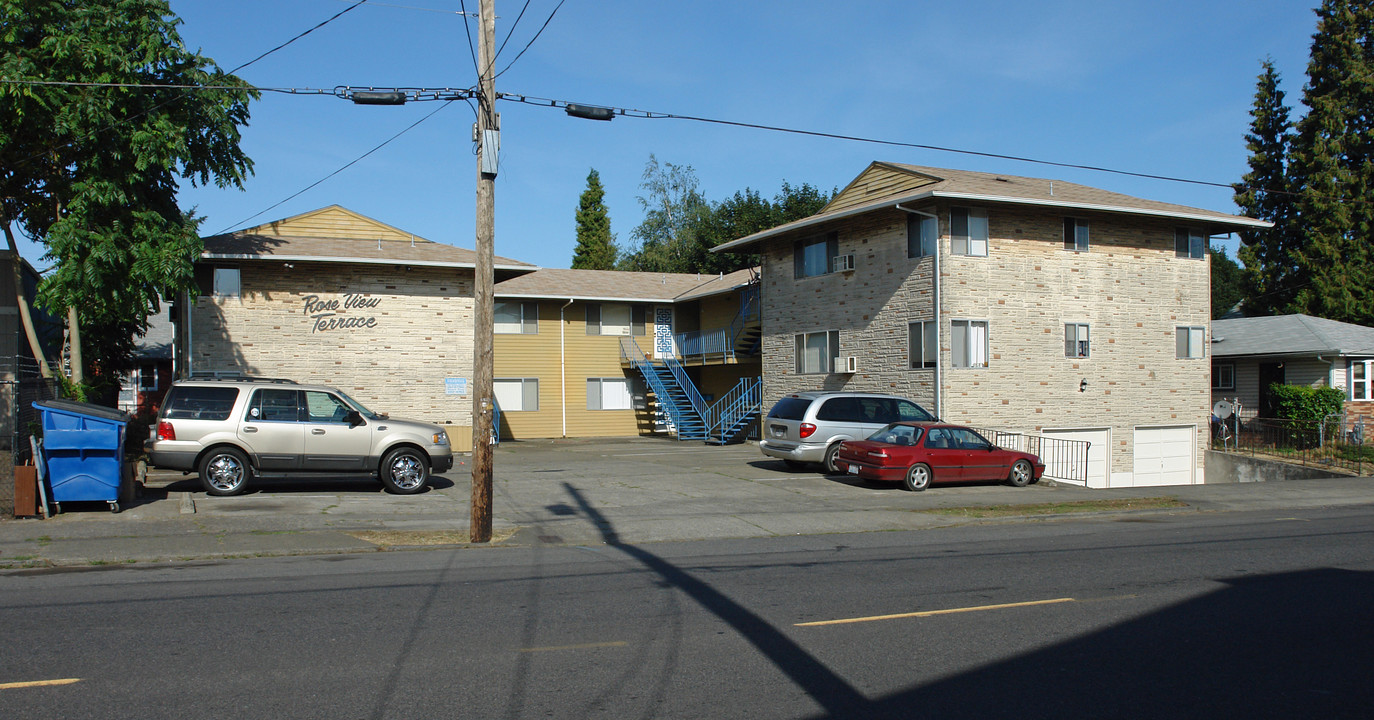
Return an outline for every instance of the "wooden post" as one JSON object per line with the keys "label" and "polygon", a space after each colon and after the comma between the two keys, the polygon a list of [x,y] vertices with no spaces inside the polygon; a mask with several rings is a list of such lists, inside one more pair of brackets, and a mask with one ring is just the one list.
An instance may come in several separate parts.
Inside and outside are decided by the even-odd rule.
{"label": "wooden post", "polygon": [[494,186],[497,146],[489,146],[499,128],[495,109],[494,70],[494,0],[480,0],[479,80],[477,136],[480,147],[477,162],[476,209],[476,266],[474,286],[473,434],[470,541],[488,543],[492,537],[493,423],[494,391],[493,387],[494,255]]}

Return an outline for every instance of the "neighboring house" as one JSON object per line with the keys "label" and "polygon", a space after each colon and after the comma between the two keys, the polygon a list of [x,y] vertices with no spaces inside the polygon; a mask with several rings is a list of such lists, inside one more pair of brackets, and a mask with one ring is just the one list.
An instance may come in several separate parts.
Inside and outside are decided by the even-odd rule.
{"label": "neighboring house", "polygon": [[1266,391],[1271,384],[1287,384],[1341,388],[1346,394],[1344,413],[1348,419],[1374,420],[1374,328],[1302,315],[1216,319],[1212,324],[1212,400],[1240,401],[1244,417],[1275,417],[1272,398]]}
{"label": "neighboring house", "polygon": [[[335,386],[377,411],[453,426],[455,445],[470,442],[472,399],[474,288],[476,255],[473,251],[430,241],[335,205],[233,233],[205,238],[205,249],[195,268],[200,296],[180,301],[174,355],[178,376],[252,374]],[[496,257],[496,281],[535,270],[533,265]]]}
{"label": "neighboring house", "polygon": [[500,412],[500,436],[515,439],[638,435],[670,430],[683,439],[704,439],[713,418],[710,411],[744,381],[756,388],[759,370],[756,273],[746,270],[722,276],[567,269],[542,269],[495,285],[494,386]]}
{"label": "neighboring house", "polygon": [[172,317],[172,310],[164,306],[162,311],[148,318],[148,329],[142,337],[135,339],[134,369],[124,377],[118,400],[118,408],[133,415],[149,417],[155,415],[168,388],[175,377],[172,356],[175,326]]}
{"label": "neighboring house", "polygon": [[1090,487],[1203,483],[1211,401],[1207,354],[1210,301],[1209,238],[1269,223],[1217,212],[1145,200],[1062,181],[874,162],[816,215],[727,243],[716,249],[762,254],[763,402],[765,409],[789,391],[835,389],[894,392],[910,397],[947,420],[981,428],[1091,441],[1085,478]]}

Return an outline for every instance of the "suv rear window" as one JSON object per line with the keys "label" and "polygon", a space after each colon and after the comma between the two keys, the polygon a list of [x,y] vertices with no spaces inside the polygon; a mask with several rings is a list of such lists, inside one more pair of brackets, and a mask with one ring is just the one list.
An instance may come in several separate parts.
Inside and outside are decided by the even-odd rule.
{"label": "suv rear window", "polygon": [[168,394],[163,414],[164,419],[182,419],[225,420],[229,417],[239,392],[238,388],[226,387],[173,386]]}
{"label": "suv rear window", "polygon": [[801,420],[811,403],[810,399],[800,398],[784,398],[775,404],[769,413],[767,417],[785,420]]}

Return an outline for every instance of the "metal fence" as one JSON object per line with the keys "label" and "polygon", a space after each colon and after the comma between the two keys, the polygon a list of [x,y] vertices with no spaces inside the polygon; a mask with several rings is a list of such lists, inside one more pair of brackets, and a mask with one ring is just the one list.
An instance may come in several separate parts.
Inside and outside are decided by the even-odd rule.
{"label": "metal fence", "polygon": [[0,392],[3,396],[3,406],[0,410],[0,451],[13,452],[15,464],[22,464],[30,460],[31,452],[28,437],[34,433],[39,421],[38,412],[33,406],[34,401],[58,398],[56,385],[53,381],[42,379],[37,361],[25,356],[12,356],[0,360]]}
{"label": "metal fence", "polygon": [[983,436],[1001,447],[1035,454],[1047,466],[1043,477],[1087,486],[1088,478],[1089,441],[1085,441],[993,430],[975,429]]}
{"label": "metal fence", "polygon": [[1362,418],[1350,418],[1334,415],[1321,422],[1310,422],[1270,418],[1234,416],[1211,424],[1212,449],[1298,464],[1343,470],[1362,476],[1374,470],[1374,443],[1370,437],[1374,424]]}

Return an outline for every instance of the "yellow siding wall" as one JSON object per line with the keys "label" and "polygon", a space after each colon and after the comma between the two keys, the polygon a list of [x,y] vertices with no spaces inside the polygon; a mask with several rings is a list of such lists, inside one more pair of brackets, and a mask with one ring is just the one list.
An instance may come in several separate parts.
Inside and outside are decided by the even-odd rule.
{"label": "yellow siding wall", "polygon": [[889,168],[877,166],[868,169],[847,187],[824,208],[826,212],[835,211],[862,205],[879,198],[915,189],[936,182],[928,178]]}
{"label": "yellow siding wall", "polygon": [[[517,439],[563,437],[566,401],[566,437],[585,437],[637,436],[640,431],[636,410],[587,411],[587,378],[637,378],[637,372],[622,369],[620,342],[623,336],[587,336],[584,303],[576,302],[562,310],[562,334],[560,343],[560,311],[563,301],[539,301],[538,334],[498,334],[494,336],[494,378],[535,378],[539,379],[539,409],[535,411],[503,411],[501,421],[502,437]],[[635,336],[641,347],[648,349],[650,337]],[[566,376],[566,393],[563,380]]]}
{"label": "yellow siding wall", "polygon": [[411,235],[339,208],[326,208],[319,211],[261,226],[255,230],[261,234],[284,236],[353,239],[360,238],[405,241],[411,241]]}

